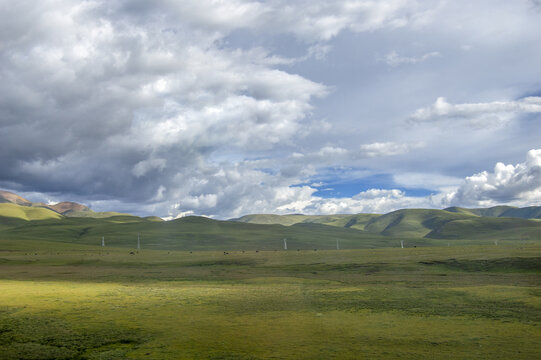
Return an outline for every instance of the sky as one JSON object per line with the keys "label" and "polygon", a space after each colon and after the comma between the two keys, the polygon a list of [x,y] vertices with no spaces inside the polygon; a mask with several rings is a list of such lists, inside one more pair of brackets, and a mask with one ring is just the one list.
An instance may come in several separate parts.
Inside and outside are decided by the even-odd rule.
{"label": "sky", "polygon": [[0,0],[0,188],[42,202],[77,201],[97,211],[117,211],[172,219],[192,214],[224,219],[255,213],[289,214],[383,213],[403,208],[485,207],[501,204],[517,206],[541,205],[541,1],[537,0],[417,0],[296,0],[223,0],[14,1]]}

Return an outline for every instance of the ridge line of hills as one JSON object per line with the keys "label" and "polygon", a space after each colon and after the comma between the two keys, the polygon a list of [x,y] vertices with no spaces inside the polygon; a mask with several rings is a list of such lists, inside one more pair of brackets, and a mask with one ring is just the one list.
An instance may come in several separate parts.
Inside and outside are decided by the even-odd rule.
{"label": "ridge line of hills", "polygon": [[[541,219],[541,206],[533,206],[521,208],[510,206],[502,205],[488,208],[477,208],[449,207],[442,210],[434,209],[405,209],[397,210],[384,214],[363,213],[355,214],[317,215],[291,214],[284,215],[266,214],[251,214],[236,218],[229,219],[228,221],[233,221],[260,224],[278,224],[288,226],[300,223],[333,223],[335,222],[341,226],[359,228],[374,220],[379,217],[406,211],[445,211],[453,213],[469,215],[481,217],[507,217],[527,219]],[[67,201],[60,202],[56,204],[34,203],[18,195],[8,191],[0,190],[0,204],[4,203],[9,203],[29,207],[47,209],[64,216],[69,217],[84,217],[101,218],[117,216],[135,216],[127,213],[111,212],[95,212],[87,206],[75,202]],[[156,216],[149,216],[148,218],[161,219]],[[4,216],[1,212],[0,216]]]}
{"label": "ridge line of hills", "polygon": [[[13,204],[26,207],[27,208],[32,208],[35,210],[22,209],[22,211],[18,211],[13,208],[11,213],[22,215],[23,213],[31,216],[24,220],[32,220],[36,217],[41,218],[58,218],[58,214],[67,217],[79,217],[102,218],[117,216],[134,216],[130,214],[114,212],[96,212],[84,205],[75,202],[67,201],[60,202],[56,204],[47,204],[39,202],[32,202],[18,195],[8,191],[0,190],[0,210],[3,204]],[[0,211],[0,216],[6,216],[7,211]],[[162,218],[154,217],[148,217],[157,220]],[[57,215],[51,214],[47,210],[51,211]]]}
{"label": "ridge line of hills", "polygon": [[225,249],[281,249],[283,239],[287,238],[289,248],[303,249],[312,248],[329,249],[336,248],[340,241],[340,248],[354,248],[396,246],[397,239],[409,239],[407,243],[419,246],[440,244],[443,239],[447,245],[449,240],[483,242],[500,240],[509,241],[541,241],[541,207],[516,208],[508,206],[474,209],[454,207],[442,210],[434,209],[402,209],[385,214],[319,215],[304,215],[300,214],[284,215],[254,214],[228,220],[216,220],[204,217],[190,216],[168,221],[155,217],[142,218],[133,215],[110,212],[98,213],[83,205],[67,202],[51,205],[33,203],[15,194],[0,190],[0,239],[21,240],[30,240],[98,245],[103,237],[114,246],[133,247],[135,240],[140,233],[147,248],[196,250]]}

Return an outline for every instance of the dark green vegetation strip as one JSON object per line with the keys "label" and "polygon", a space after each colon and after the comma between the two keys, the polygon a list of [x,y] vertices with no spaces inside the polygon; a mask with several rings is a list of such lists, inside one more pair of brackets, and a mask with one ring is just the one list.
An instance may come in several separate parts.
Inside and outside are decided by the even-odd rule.
{"label": "dark green vegetation strip", "polygon": [[471,260],[460,260],[454,259],[430,261],[424,261],[420,264],[438,266],[449,269],[470,272],[541,272],[541,257],[533,257],[529,258],[509,258],[493,259]]}
{"label": "dark green vegetation strip", "polygon": [[119,359],[124,357],[128,351],[132,350],[148,339],[142,336],[140,331],[129,329],[124,329],[114,324],[102,324],[101,327],[91,328],[85,327],[75,328],[66,322],[58,318],[44,315],[19,315],[14,309],[4,309],[0,314],[0,358],[5,360],[30,359]]}

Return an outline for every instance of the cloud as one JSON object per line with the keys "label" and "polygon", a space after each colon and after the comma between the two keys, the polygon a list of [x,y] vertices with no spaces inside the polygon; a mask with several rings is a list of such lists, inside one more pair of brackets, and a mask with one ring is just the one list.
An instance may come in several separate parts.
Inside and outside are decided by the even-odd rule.
{"label": "cloud", "polygon": [[476,103],[454,104],[448,103],[443,97],[439,97],[433,105],[429,107],[416,110],[410,117],[410,120],[414,122],[433,122],[451,120],[464,120],[475,126],[496,126],[507,122],[521,114],[526,113],[541,113],[541,97],[532,96],[513,101],[499,101],[484,103]]}
{"label": "cloud", "polygon": [[515,204],[521,206],[530,205],[541,202],[541,149],[534,149],[527,152],[526,161],[515,165],[506,165],[499,161],[495,166],[493,172],[484,171],[467,177],[457,190],[447,195],[447,201],[451,204],[471,206],[490,206],[498,204]]}
{"label": "cloud", "polygon": [[[539,97],[480,104],[449,104],[443,100],[414,114],[411,119],[426,125],[406,128],[400,125],[412,109],[425,105],[433,95],[445,93],[450,98],[513,99],[535,91],[539,59],[536,53],[538,19],[524,13],[523,6],[500,4],[486,17],[486,2],[471,5],[472,12],[465,16],[462,2],[341,0],[333,1],[312,0],[152,1],[135,0],[105,1],[48,0],[37,2],[4,2],[0,18],[0,163],[0,186],[19,192],[42,194],[44,199],[72,200],[91,205],[95,210],[114,210],[146,215],[202,214],[224,218],[253,212],[384,211],[398,207],[430,205],[429,199],[410,197],[403,190],[377,189],[349,199],[322,199],[314,186],[298,185],[335,177],[354,179],[382,174],[441,174],[443,183],[460,169],[462,175],[476,171],[467,169],[481,169],[509,149],[511,159],[537,141],[533,120],[522,134],[488,138],[451,131],[452,147],[439,137],[441,121],[461,121],[468,124],[504,122],[520,114],[539,113]],[[417,64],[392,71],[374,60],[375,54],[385,54],[388,49],[396,49],[387,59],[391,65]],[[401,189],[415,182],[422,188],[422,175],[415,179],[395,181]],[[426,187],[446,194],[449,186],[426,181]],[[459,50],[465,38],[472,47],[467,53]],[[490,154],[474,161],[470,159],[473,153]],[[446,55],[435,61],[428,61],[437,56],[433,48]],[[511,63],[517,64],[513,71],[500,71]],[[466,147],[467,155],[455,155]],[[428,65],[437,76],[426,71]]]}
{"label": "cloud", "polygon": [[375,157],[392,156],[399,155],[407,153],[411,150],[417,148],[423,147],[423,143],[417,143],[411,144],[391,142],[375,142],[377,143],[366,144],[360,145],[360,154],[367,157]]}
{"label": "cloud", "polygon": [[347,30],[354,32],[363,32],[386,28],[397,28],[405,26],[410,22],[414,21],[421,11],[416,4],[402,0],[391,0],[384,3],[375,1],[356,0],[350,1],[314,1],[304,0],[293,2],[278,0],[272,0],[261,4],[259,16],[251,17],[252,24],[246,25],[259,29],[263,28],[267,31],[292,33],[298,38],[308,42],[314,42],[327,41],[336,36],[342,31]]}
{"label": "cloud", "polygon": [[216,34],[224,34],[237,29],[254,30],[258,32],[294,34],[299,39],[309,42],[327,41],[346,29],[356,32],[372,31],[377,29],[402,27],[413,21],[423,13],[417,4],[402,0],[389,0],[384,3],[364,0],[315,1],[303,0],[293,2],[281,0],[258,1],[236,0],[226,2],[210,0],[176,2],[165,0],[157,1],[150,4],[143,0],[121,2],[117,11],[127,13],[141,21],[148,17],[181,18],[189,24]]}
{"label": "cloud", "polygon": [[451,176],[434,173],[428,173],[418,172],[414,173],[410,172],[398,173],[393,175],[394,182],[401,187],[423,189],[431,189],[435,192],[442,192],[455,191],[464,179],[455,176]]}
{"label": "cloud", "polygon": [[[5,31],[10,34],[9,51],[0,52],[4,80],[0,85],[0,95],[2,151],[0,157],[4,167],[0,181],[14,183],[21,189],[37,188],[44,192],[60,192],[104,198],[117,197],[126,201],[152,201],[162,185],[161,198],[170,197],[177,186],[171,180],[189,173],[207,177],[204,169],[213,167],[211,155],[217,153],[269,150],[277,144],[289,141],[302,126],[301,122],[310,115],[312,98],[325,96],[327,87],[297,75],[273,68],[277,59],[267,52],[256,49],[231,49],[221,46],[217,40],[225,35],[215,33],[251,25],[243,21],[266,12],[260,3],[240,1],[221,3],[207,12],[203,3],[143,2],[67,2],[47,3],[26,11],[25,4],[14,7],[24,15],[20,22],[2,22]],[[201,203],[210,204],[208,195]],[[151,173],[155,181],[148,181]]]}
{"label": "cloud", "polygon": [[430,199],[422,197],[415,197],[407,196],[403,191],[396,189],[370,189],[357,194],[350,198],[324,198],[312,196],[308,199],[304,199],[290,202],[281,206],[277,209],[279,213],[299,213],[316,215],[319,214],[341,214],[364,213],[384,213],[403,208],[424,207],[432,207]]}
{"label": "cloud", "polygon": [[317,155],[322,157],[325,158],[336,156],[347,155],[349,151],[343,148],[331,146],[326,146],[322,148],[317,152]]}
{"label": "cloud", "polygon": [[389,65],[393,67],[398,66],[404,64],[416,64],[427,60],[434,57],[439,57],[442,55],[438,52],[433,52],[427,53],[423,55],[415,57],[409,57],[399,56],[396,51],[392,51],[384,57],[383,61]]}
{"label": "cloud", "polygon": [[[525,162],[514,165],[506,165],[502,163],[497,163],[492,173],[484,171],[462,179],[437,174],[433,175],[414,173],[404,174],[395,178],[399,184],[412,188],[423,188],[434,189],[434,193],[428,196],[409,196],[404,190],[394,189],[379,189],[375,188],[363,191],[349,198],[324,198],[314,195],[315,190],[312,186],[319,186],[323,184],[315,184],[298,188],[283,189],[280,197],[267,197],[267,207],[275,207],[277,213],[331,214],[344,213],[384,213],[403,208],[442,208],[454,205],[471,207],[492,206],[500,204],[513,204],[517,206],[529,206],[541,203],[541,149],[534,149],[527,153]],[[249,213],[249,206],[243,210],[238,213]]]}
{"label": "cloud", "polygon": [[139,162],[133,167],[132,171],[133,175],[134,175],[138,178],[145,175],[150,171],[155,169],[161,171],[165,168],[167,161],[164,159],[149,159],[147,160],[143,160]]}

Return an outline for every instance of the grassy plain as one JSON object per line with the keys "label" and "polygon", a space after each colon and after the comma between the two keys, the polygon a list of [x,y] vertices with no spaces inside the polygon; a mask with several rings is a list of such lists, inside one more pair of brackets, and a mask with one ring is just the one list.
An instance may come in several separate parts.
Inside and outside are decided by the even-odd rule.
{"label": "grassy plain", "polygon": [[227,255],[222,251],[135,250],[54,242],[0,240],[0,353],[3,359],[396,359],[533,359],[541,356],[541,243],[503,243],[499,245],[466,245],[453,242],[452,246],[345,250],[231,251]]}

